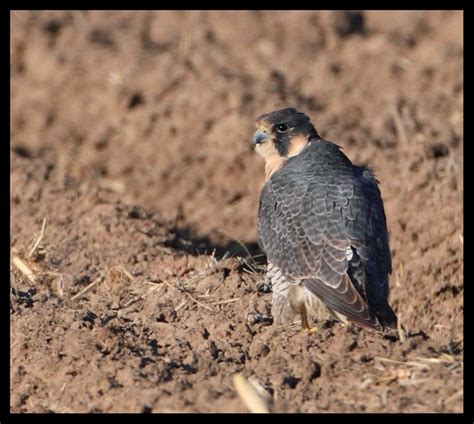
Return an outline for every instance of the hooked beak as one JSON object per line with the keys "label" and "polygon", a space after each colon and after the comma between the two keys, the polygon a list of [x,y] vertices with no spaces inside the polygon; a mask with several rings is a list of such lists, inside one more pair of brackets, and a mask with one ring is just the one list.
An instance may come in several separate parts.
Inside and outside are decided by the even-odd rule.
{"label": "hooked beak", "polygon": [[264,141],[268,138],[268,134],[265,132],[261,130],[257,130],[254,134],[253,139],[253,145],[256,146]]}

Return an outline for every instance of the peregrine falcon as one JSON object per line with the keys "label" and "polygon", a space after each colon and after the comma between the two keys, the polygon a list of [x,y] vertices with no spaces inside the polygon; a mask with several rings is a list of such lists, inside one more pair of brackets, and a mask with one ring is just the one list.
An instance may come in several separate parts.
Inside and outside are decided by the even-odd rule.
{"label": "peregrine falcon", "polygon": [[306,115],[291,107],[262,115],[257,120],[253,143],[256,151],[265,159],[266,182],[261,192],[258,219],[259,243],[266,254],[268,263],[266,278],[272,285],[272,313],[275,325],[290,324],[297,314],[301,319],[303,328],[309,330],[308,314],[320,319],[332,316],[346,324],[351,321],[363,326],[380,330],[396,326],[397,318],[388,303],[389,287],[389,275],[392,269],[385,214],[377,179],[369,169],[353,165],[336,144],[322,139]]}

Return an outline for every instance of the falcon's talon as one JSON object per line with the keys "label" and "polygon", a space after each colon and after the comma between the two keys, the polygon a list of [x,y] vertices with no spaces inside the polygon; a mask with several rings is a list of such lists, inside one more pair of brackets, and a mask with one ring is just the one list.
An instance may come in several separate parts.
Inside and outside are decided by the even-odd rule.
{"label": "falcon's talon", "polygon": [[305,305],[304,304],[300,306],[300,311],[302,327],[304,330],[308,330],[311,328],[308,321],[307,312]]}
{"label": "falcon's talon", "polygon": [[314,333],[319,331],[319,328],[316,326],[310,326],[308,319],[306,307],[303,305],[300,310],[301,320],[302,331],[305,331],[309,333]]}
{"label": "falcon's talon", "polygon": [[272,324],[273,323],[273,319],[271,316],[258,313],[259,314],[254,314],[253,316],[256,323],[268,324]]}
{"label": "falcon's talon", "polygon": [[[291,107],[262,115],[256,120],[257,127],[253,142],[255,150],[265,159],[266,183],[261,191],[258,218],[259,243],[268,257],[267,277],[272,286],[272,314],[276,324],[290,322],[296,313],[301,314],[303,329],[314,333],[308,323],[306,308],[312,313],[321,310],[330,313],[346,327],[346,320],[374,329],[395,325],[396,317],[388,302],[389,278],[392,268],[385,213],[377,179],[368,169],[353,164],[337,145],[321,138],[308,116]],[[267,279],[256,289],[260,292],[268,290]]]}
{"label": "falcon's talon", "polygon": [[311,327],[309,327],[307,328],[303,327],[302,330],[303,331],[310,333],[315,333],[319,332],[319,327],[315,326]]}
{"label": "falcon's talon", "polygon": [[258,284],[257,285],[257,292],[260,293],[271,293],[272,291],[272,286],[271,281],[268,281],[267,277],[265,280]]}

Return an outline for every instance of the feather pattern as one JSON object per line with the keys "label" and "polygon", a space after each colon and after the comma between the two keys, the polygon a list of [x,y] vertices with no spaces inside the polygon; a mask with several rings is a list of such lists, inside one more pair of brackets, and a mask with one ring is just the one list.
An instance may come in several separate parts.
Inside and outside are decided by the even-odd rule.
{"label": "feather pattern", "polygon": [[387,301],[389,291],[388,276],[392,271],[391,260],[384,209],[377,181],[370,171],[353,165],[336,144],[314,137],[299,155],[288,159],[283,167],[273,174],[262,189],[259,210],[259,241],[269,260],[277,268],[290,284],[301,284],[329,308],[362,325],[377,328],[387,325],[394,325],[396,318]]}

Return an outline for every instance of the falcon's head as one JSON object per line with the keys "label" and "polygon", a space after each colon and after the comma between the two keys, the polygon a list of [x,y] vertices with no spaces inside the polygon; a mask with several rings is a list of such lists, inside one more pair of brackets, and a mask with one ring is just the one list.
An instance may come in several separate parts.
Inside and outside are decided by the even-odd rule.
{"label": "falcon's head", "polygon": [[279,169],[288,158],[298,155],[308,143],[311,138],[319,136],[316,130],[310,121],[309,117],[293,108],[286,108],[265,114],[257,118],[256,125],[257,131],[254,133],[253,142],[256,151],[266,160],[266,167],[267,179],[274,172]]}

